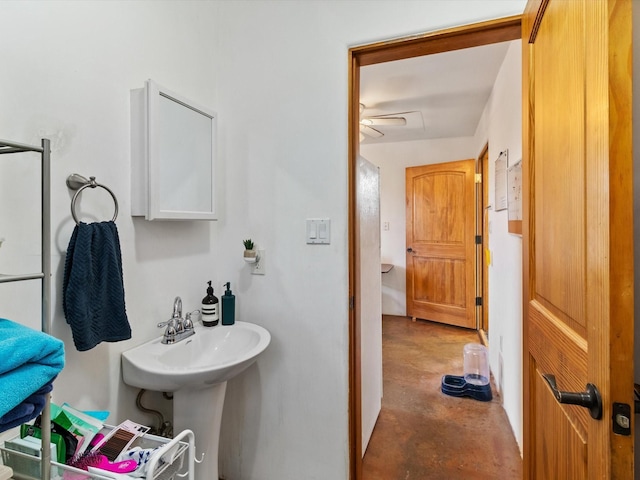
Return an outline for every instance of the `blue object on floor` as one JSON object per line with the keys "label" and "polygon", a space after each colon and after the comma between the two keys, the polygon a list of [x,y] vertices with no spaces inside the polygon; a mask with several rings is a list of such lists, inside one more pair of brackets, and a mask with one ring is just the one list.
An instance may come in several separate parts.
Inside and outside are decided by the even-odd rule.
{"label": "blue object on floor", "polygon": [[444,394],[457,397],[469,397],[481,401],[488,401],[492,400],[491,384],[481,385],[476,385],[466,382],[463,376],[448,375],[444,375],[442,379],[441,389]]}
{"label": "blue object on floor", "polygon": [[106,421],[110,413],[109,411],[92,411],[86,410],[82,412],[97,419],[103,422]]}

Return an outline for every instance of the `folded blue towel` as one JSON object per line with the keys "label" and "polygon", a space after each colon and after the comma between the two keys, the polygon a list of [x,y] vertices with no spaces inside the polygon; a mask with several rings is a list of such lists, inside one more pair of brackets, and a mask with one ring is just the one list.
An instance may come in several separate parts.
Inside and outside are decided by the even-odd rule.
{"label": "folded blue towel", "polygon": [[18,405],[4,415],[0,417],[0,432],[4,431],[27,422],[37,417],[43,409],[46,401],[46,394],[51,392],[53,387],[52,382],[49,382],[28,397]]}
{"label": "folded blue towel", "polygon": [[63,308],[67,322],[71,327],[75,346],[80,351],[87,351],[103,341],[114,342],[131,338],[131,329],[126,315],[120,244],[116,226],[113,221],[88,224],[82,222],[75,226],[67,251],[63,283]]}
{"label": "folded blue towel", "polygon": [[0,319],[0,384],[0,417],[3,417],[41,387],[51,382],[64,367],[64,345],[62,341],[46,334],[5,319]]}

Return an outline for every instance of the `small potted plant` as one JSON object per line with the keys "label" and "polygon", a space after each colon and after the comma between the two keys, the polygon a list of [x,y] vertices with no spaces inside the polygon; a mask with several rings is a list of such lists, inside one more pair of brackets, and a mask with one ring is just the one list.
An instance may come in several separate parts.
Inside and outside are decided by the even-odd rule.
{"label": "small potted plant", "polygon": [[257,253],[254,248],[255,247],[254,243],[251,239],[247,239],[242,241],[245,248],[244,253],[244,260],[249,263],[255,263],[257,255]]}

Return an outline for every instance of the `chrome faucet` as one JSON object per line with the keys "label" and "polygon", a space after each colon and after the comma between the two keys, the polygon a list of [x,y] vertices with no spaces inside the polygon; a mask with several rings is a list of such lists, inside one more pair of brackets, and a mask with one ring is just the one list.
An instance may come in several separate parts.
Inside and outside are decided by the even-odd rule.
{"label": "chrome faucet", "polygon": [[182,300],[178,295],[174,301],[172,317],[168,321],[158,323],[158,327],[166,327],[161,343],[166,344],[171,344],[176,343],[196,333],[195,331],[189,314],[186,320],[182,318]]}
{"label": "chrome faucet", "polygon": [[184,331],[183,321],[182,314],[182,301],[180,297],[176,297],[174,301],[173,307],[173,311],[171,319],[175,322],[176,333],[180,333]]}

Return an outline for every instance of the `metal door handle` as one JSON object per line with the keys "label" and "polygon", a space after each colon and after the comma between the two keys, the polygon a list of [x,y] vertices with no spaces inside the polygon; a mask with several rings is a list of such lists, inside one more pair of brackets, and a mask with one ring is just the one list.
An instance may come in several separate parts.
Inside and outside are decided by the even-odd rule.
{"label": "metal door handle", "polygon": [[410,247],[406,250],[408,253],[412,253],[413,251],[414,250]]}
{"label": "metal door handle", "polygon": [[544,374],[543,377],[550,387],[557,401],[562,404],[568,404],[581,406],[589,409],[591,417],[598,420],[602,418],[602,398],[596,386],[590,383],[586,385],[587,392],[567,392],[558,390],[556,382],[555,376],[551,374]]}

